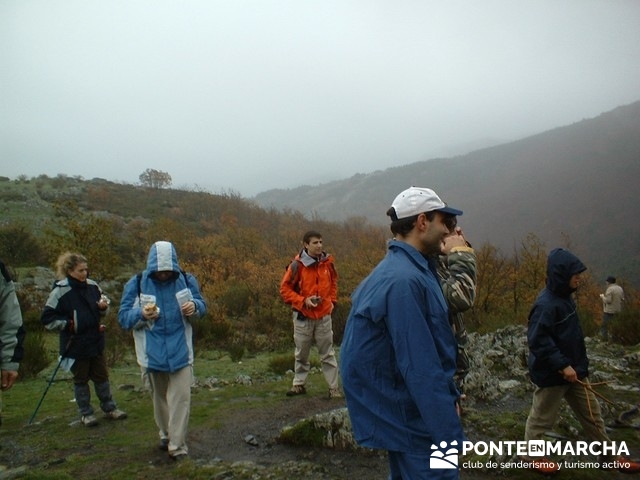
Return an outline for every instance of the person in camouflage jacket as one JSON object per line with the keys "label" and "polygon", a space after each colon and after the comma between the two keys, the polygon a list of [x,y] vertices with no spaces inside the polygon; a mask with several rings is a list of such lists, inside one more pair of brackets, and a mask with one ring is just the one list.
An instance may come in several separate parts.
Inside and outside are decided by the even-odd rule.
{"label": "person in camouflage jacket", "polygon": [[[469,371],[470,361],[466,350],[468,339],[463,314],[473,306],[476,295],[476,258],[474,250],[464,236],[461,228],[454,224],[449,226],[453,233],[445,238],[442,251],[438,258],[437,272],[444,296],[449,308],[449,320],[454,332],[458,346],[457,365],[455,377],[456,384],[462,395],[463,392],[464,380]],[[455,217],[447,220],[455,222]]]}

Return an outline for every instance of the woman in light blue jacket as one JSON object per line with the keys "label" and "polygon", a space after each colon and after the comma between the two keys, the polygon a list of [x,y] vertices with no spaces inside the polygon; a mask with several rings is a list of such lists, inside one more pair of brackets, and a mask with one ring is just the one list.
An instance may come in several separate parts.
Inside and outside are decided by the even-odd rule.
{"label": "woman in light blue jacket", "polygon": [[192,367],[194,358],[191,321],[201,317],[206,313],[206,304],[200,292],[198,283],[194,276],[181,270],[174,245],[166,241],[158,241],[151,246],[148,256],[146,270],[130,279],[124,287],[118,318],[120,324],[124,329],[133,331],[137,361],[148,377],[152,393],[155,420],[159,429],[160,448],[167,451],[172,459],[184,458],[188,453],[186,439],[190,409],[190,390],[193,376]]}

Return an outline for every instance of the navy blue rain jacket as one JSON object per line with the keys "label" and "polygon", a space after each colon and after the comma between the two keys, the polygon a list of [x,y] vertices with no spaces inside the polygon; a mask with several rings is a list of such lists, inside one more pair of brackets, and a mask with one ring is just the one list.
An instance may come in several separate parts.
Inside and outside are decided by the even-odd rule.
{"label": "navy blue rain jacket", "polygon": [[548,257],[546,287],[540,292],[529,314],[528,327],[528,335],[529,355],[528,364],[531,381],[539,387],[560,386],[568,383],[559,372],[567,366],[573,367],[580,380],[588,376],[588,361],[583,333],[578,316],[575,303],[571,295],[573,291],[569,285],[571,277],[586,270],[585,266],[575,255],[564,249],[558,248],[551,251]]}
{"label": "navy blue rain jacket", "polygon": [[[88,279],[83,283],[69,276],[56,282],[41,315],[41,320],[47,330],[59,330],[59,351],[61,356],[77,359],[84,359],[96,357],[102,353],[105,347],[104,333],[100,331],[101,321],[107,311],[100,311],[97,304],[102,294],[102,290],[95,281]],[[68,323],[71,319],[75,321],[74,331],[69,330]]]}
{"label": "navy blue rain jacket", "polygon": [[456,402],[459,395],[453,379],[456,368],[457,344],[448,319],[448,309],[437,278],[425,258],[413,247],[403,242],[393,240],[389,244],[388,254],[354,292],[351,311],[347,322],[340,353],[343,387],[356,440],[365,447],[428,455],[433,444],[465,440],[460,420],[456,410]]}

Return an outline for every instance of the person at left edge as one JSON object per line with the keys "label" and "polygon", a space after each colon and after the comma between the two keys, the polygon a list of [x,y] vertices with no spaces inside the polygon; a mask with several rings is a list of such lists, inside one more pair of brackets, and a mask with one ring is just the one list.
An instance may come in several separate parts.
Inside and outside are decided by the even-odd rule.
{"label": "person at left edge", "polygon": [[167,241],[157,241],[150,247],[147,260],[147,267],[141,274],[133,276],[125,285],[118,315],[119,323],[124,329],[133,331],[137,361],[148,379],[151,389],[155,421],[159,431],[161,450],[167,450],[171,459],[178,460],[188,457],[188,449],[186,441],[190,411],[194,356],[191,321],[201,318],[206,312],[206,304],[201,294],[197,280],[192,274],[181,270],[174,245]]}
{"label": "person at left edge", "polygon": [[59,332],[59,351],[62,359],[66,359],[73,375],[75,400],[81,416],[81,423],[85,426],[94,426],[98,423],[90,402],[90,394],[89,379],[93,382],[95,391],[100,401],[100,406],[108,419],[121,420],[127,417],[126,413],[118,409],[112,397],[107,366],[103,352],[105,347],[104,330],[101,326],[101,320],[106,314],[109,303],[98,284],[93,280],[88,278],[88,262],[86,257],[78,253],[66,252],[59,256],[56,264],[58,280],[51,291],[41,316],[41,320],[47,330]]}
{"label": "person at left edge", "polygon": [[[12,388],[18,376],[19,363],[23,360],[25,332],[20,307],[15,289],[15,284],[4,263],[0,260],[0,361],[1,391],[6,391]],[[1,401],[0,403],[0,414],[1,412]]]}

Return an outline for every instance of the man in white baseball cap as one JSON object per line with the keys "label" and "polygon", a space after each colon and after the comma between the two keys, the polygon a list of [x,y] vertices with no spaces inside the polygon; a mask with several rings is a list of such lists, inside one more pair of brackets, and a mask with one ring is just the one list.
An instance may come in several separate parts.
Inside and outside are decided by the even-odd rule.
{"label": "man in white baseball cap", "polygon": [[397,195],[391,206],[394,212],[390,210],[386,213],[391,217],[393,221],[402,219],[433,211],[438,211],[445,214],[458,216],[464,213],[460,210],[447,206],[433,190],[426,188],[416,187],[412,186]]}
{"label": "man in white baseball cap", "polygon": [[457,344],[448,316],[448,308],[434,268],[429,263],[428,256],[440,253],[445,236],[451,232],[445,221],[463,213],[459,210],[449,207],[431,189],[412,187],[397,195],[387,213],[392,220],[390,228],[395,238],[389,242],[387,255],[352,294],[352,305],[341,346],[341,369],[343,386],[355,438],[364,447],[388,450],[390,479],[458,479],[458,468],[431,468],[431,455],[435,450],[461,446],[465,438],[459,416],[458,402],[460,395],[455,383]]}

